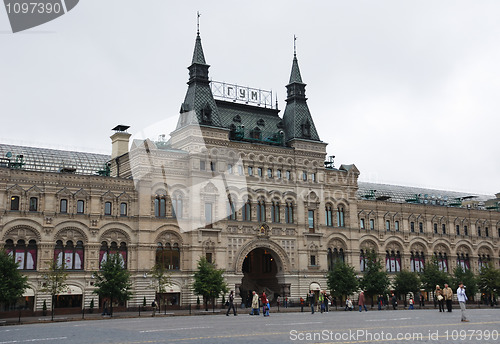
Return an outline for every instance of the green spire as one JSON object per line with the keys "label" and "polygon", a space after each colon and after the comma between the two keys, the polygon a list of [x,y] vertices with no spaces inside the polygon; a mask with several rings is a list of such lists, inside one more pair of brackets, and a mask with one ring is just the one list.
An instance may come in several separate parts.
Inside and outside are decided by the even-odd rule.
{"label": "green spire", "polygon": [[193,54],[192,64],[206,64],[206,62],[204,56],[203,50],[201,42],[201,38],[199,33],[198,31],[195,43],[195,48]]}
{"label": "green spire", "polygon": [[294,53],[294,56],[292,64],[292,68],[290,77],[289,84],[296,83],[303,83],[302,80],[298,63],[298,60],[296,56],[296,53]]}

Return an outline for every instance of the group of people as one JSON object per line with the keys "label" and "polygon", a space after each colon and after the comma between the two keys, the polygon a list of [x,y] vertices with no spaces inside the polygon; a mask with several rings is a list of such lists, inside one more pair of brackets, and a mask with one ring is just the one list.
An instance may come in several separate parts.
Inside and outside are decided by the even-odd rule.
{"label": "group of people", "polygon": [[[270,305],[267,296],[265,292],[262,293],[260,298],[256,291],[252,291],[251,310],[250,315],[260,315],[260,311],[259,302],[260,301],[262,308],[262,312],[264,316],[269,316]],[[232,308],[234,316],[237,316],[237,312],[234,303],[234,293],[235,292],[231,291],[228,297],[227,305],[228,307],[226,314],[228,317]]]}
{"label": "group of people", "polygon": [[311,307],[311,314],[315,314],[315,306],[317,309],[317,311],[324,312],[328,312],[328,307],[330,299],[330,297],[327,293],[326,290],[322,290],[317,293],[317,294],[312,290],[310,290],[307,297],[309,303]]}
{"label": "group of people", "polygon": [[[453,291],[446,282],[443,289],[438,285],[436,285],[435,293],[435,297],[439,308],[439,312],[445,312],[444,305],[446,303],[447,312],[452,312]],[[459,303],[461,310],[461,322],[468,322],[468,320],[465,313],[466,309],[466,302],[468,299],[466,295],[465,288],[462,282],[459,282],[457,292],[457,299]]]}

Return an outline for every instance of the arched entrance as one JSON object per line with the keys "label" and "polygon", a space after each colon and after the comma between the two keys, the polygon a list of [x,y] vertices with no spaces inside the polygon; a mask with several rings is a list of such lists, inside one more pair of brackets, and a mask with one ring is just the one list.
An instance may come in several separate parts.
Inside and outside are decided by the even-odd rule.
{"label": "arched entrance", "polygon": [[275,252],[267,248],[258,247],[249,252],[245,257],[243,261],[242,268],[243,277],[239,289],[243,302],[250,307],[252,291],[256,291],[260,296],[264,290],[271,303],[277,296],[282,294],[282,287],[279,283],[277,275],[281,269],[281,265]]}

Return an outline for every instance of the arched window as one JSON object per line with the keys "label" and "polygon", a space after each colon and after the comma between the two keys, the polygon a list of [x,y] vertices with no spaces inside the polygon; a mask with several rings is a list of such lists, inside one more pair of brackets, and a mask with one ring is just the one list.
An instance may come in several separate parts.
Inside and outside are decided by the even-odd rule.
{"label": "arched window", "polygon": [[344,219],[344,208],[342,207],[338,207],[337,210],[337,221],[338,227],[343,227],[345,226]]}
{"label": "arched window", "polygon": [[434,228],[434,234],[437,234],[438,232],[438,224],[436,223],[435,222],[433,226]]}
{"label": "arched window", "polygon": [[38,211],[38,198],[36,197],[30,197],[29,204],[29,211],[34,212]]}
{"label": "arched window", "polygon": [[456,225],[456,235],[460,235],[460,225]]}
{"label": "arched window", "polygon": [[127,203],[123,202],[120,205],[120,216],[127,216],[127,207],[128,209]]}
{"label": "arched window", "polygon": [[288,223],[294,223],[294,218],[293,205],[294,204],[290,201],[286,203],[285,210],[285,222]]}
{"label": "arched window", "polygon": [[480,271],[489,264],[490,260],[490,256],[488,255],[482,254],[484,255],[479,255],[478,263],[479,265],[479,271]]}
{"label": "arched window", "polygon": [[228,220],[235,220],[237,219],[236,214],[235,206],[231,196],[228,196],[228,201],[227,205],[228,209],[227,210],[228,216]]}
{"label": "arched window", "polygon": [[440,271],[448,272],[448,265],[447,254],[445,253],[439,252],[435,252],[434,254],[437,259],[438,263],[438,267]]}
{"label": "arched window", "polygon": [[394,226],[396,232],[399,232],[400,230],[399,221],[395,221]]}
{"label": "arched window", "polygon": [[77,203],[77,214],[83,214],[85,210],[84,205],[84,201],[82,200],[78,200]]}
{"label": "arched window", "polygon": [[468,226],[466,225],[464,225],[464,235],[467,236],[468,236]]}
{"label": "arched window", "polygon": [[18,240],[15,246],[13,240],[10,239],[6,240],[5,249],[8,255],[14,258],[18,265],[18,269],[23,270],[36,270],[37,254],[37,244],[35,240],[30,240],[27,246],[24,239]]}
{"label": "arched window", "polygon": [[391,251],[392,252],[386,251],[386,271],[389,272],[400,272],[401,270],[401,258],[400,253],[398,250],[397,252]]}
{"label": "arched window", "polygon": [[332,207],[330,204],[327,204],[325,208],[325,224],[330,227],[333,226],[333,222]]}
{"label": "arched window", "polygon": [[156,252],[156,264],[157,264],[168,270],[180,270],[180,252],[179,245],[176,243],[173,244],[167,243],[164,245],[158,242]]}
{"label": "arched window", "polygon": [[155,216],[158,217],[166,217],[166,198],[163,196],[156,196],[155,200],[154,201],[154,206]]}
{"label": "arched window", "polygon": [[100,268],[102,268],[102,264],[106,262],[109,255],[113,255],[118,254],[120,258],[121,265],[126,269],[127,267],[127,245],[125,242],[121,242],[119,247],[116,242],[111,242],[110,246],[105,240],[101,244],[100,252],[99,256]]}
{"label": "arched window", "polygon": [[68,211],[68,200],[66,199],[61,199],[60,202],[60,213],[67,213]]}
{"label": "arched window", "polygon": [[343,264],[344,260],[344,253],[342,248],[339,249],[335,248],[334,249],[328,248],[328,258],[327,256],[328,262],[328,269],[329,271],[333,271],[333,269],[336,263],[342,262]]}
{"label": "arched window", "polygon": [[280,207],[279,202],[275,201],[274,201],[272,205],[272,222],[277,223],[281,222],[280,221]]}
{"label": "arched window", "polygon": [[422,272],[424,268],[425,264],[424,253],[422,252],[414,251],[416,252],[411,251],[410,264],[411,268],[411,272]]}
{"label": "arched window", "polygon": [[457,265],[461,267],[463,271],[466,271],[470,269],[470,264],[469,255],[467,254],[461,253],[463,254],[457,253]]}
{"label": "arched window", "polygon": [[175,194],[172,200],[172,216],[175,218],[181,219],[183,216],[183,199],[181,194],[177,193],[178,194]]}
{"label": "arched window", "polygon": [[244,206],[243,215],[243,220],[246,221],[250,221],[252,220],[251,211],[251,201],[249,200],[248,199]]}
{"label": "arched window", "polygon": [[442,224],[442,234],[446,234],[446,225],[444,224]]}
{"label": "arched window", "polygon": [[20,197],[18,196],[12,196],[11,199],[11,203],[10,210],[17,211],[20,209]]}
{"label": "arched window", "polygon": [[110,201],[106,202],[105,201],[104,211],[104,215],[111,215],[112,213],[112,202],[108,202]]}
{"label": "arched window", "polygon": [[72,241],[68,241],[64,248],[62,240],[57,240],[54,252],[54,259],[59,267],[64,266],[64,269],[69,270],[83,270],[84,266],[84,246],[82,241],[78,241],[75,247]]}
{"label": "arched window", "polygon": [[386,220],[385,225],[386,223],[386,231],[390,231],[390,220]]}
{"label": "arched window", "polygon": [[260,222],[265,222],[266,220],[266,206],[264,201],[259,201],[257,207],[257,221]]}
{"label": "arched window", "polygon": [[360,272],[364,272],[366,269],[367,258],[365,254],[364,250],[360,250]]}

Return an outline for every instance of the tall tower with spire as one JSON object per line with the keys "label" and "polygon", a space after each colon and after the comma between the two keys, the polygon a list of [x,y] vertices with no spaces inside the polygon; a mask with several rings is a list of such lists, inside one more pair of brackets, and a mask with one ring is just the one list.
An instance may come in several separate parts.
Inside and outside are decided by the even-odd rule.
{"label": "tall tower with spire", "polygon": [[181,105],[179,121],[178,121],[176,130],[188,125],[193,124],[198,124],[202,126],[208,126],[221,127],[221,123],[218,109],[212,94],[210,87],[210,83],[208,75],[208,70],[210,66],[206,63],[202,46],[200,34],[198,29],[196,38],[192,61],[191,65],[188,68],[189,72],[188,89],[184,101]]}
{"label": "tall tower with spire", "polygon": [[302,80],[295,48],[295,36],[294,39],[294,55],[289,83],[286,87],[287,91],[286,106],[283,119],[286,140],[289,142],[294,139],[302,139],[322,142],[319,137],[307,104],[307,99],[305,95],[305,87],[306,85]]}

